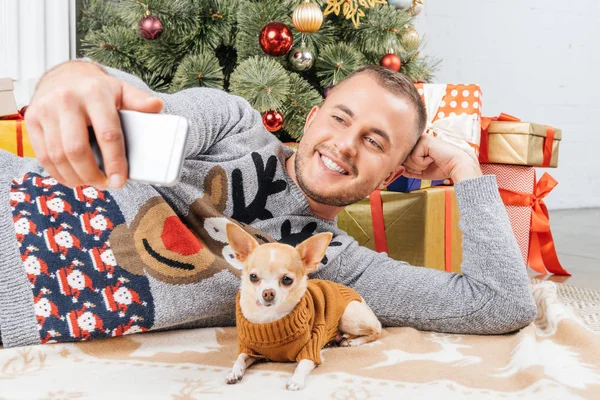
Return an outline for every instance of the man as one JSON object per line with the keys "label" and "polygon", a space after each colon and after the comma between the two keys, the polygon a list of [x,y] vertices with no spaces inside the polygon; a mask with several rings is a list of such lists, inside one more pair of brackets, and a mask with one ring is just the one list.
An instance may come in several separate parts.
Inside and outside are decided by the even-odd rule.
{"label": "man", "polygon": [[[532,321],[536,313],[523,262],[493,176],[482,176],[477,161],[462,150],[424,134],[426,112],[413,85],[401,75],[373,65],[339,83],[320,106],[315,106],[307,116],[304,135],[296,154],[263,129],[260,116],[245,100],[214,89],[194,88],[171,94],[152,93],[144,83],[129,74],[83,61],[71,61],[48,72],[40,82],[25,118],[38,161],[17,158],[0,151],[0,216],[0,331],[6,346],[53,341],[83,340],[145,330],[232,324],[240,267],[224,237],[224,224],[233,219],[261,241],[277,240],[295,245],[314,233],[331,230],[335,237],[313,278],[333,280],[354,288],[363,296],[384,325],[463,333],[497,334],[517,330]],[[455,182],[463,235],[462,275],[415,267],[362,247],[336,226],[335,217],[344,207],[385,186],[401,174],[429,179],[451,178]],[[189,118],[191,130],[181,182],[171,189],[125,181],[127,168],[117,109],[176,114]],[[91,152],[86,127],[93,125],[104,159],[106,176],[98,169]]]}

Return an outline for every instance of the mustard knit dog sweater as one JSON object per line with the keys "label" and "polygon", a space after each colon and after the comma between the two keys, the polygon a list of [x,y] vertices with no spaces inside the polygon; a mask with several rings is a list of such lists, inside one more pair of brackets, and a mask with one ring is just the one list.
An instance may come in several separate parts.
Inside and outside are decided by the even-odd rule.
{"label": "mustard knit dog sweater", "polygon": [[360,295],[350,288],[330,281],[313,279],[308,281],[308,287],[306,292],[292,312],[277,321],[258,324],[250,322],[243,316],[240,305],[240,291],[237,295],[236,306],[236,317],[238,337],[239,353],[245,353],[256,358],[265,358],[269,360],[281,362],[290,361],[299,361],[303,359],[310,359],[318,365],[322,363],[320,351],[325,345],[336,338],[339,322],[348,304],[353,300],[362,301]]}

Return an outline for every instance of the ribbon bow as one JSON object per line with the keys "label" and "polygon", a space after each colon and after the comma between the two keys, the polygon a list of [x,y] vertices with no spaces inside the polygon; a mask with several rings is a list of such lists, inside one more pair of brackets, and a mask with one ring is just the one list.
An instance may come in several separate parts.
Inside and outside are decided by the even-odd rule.
{"label": "ribbon bow", "polygon": [[523,193],[505,189],[500,189],[500,195],[505,205],[522,206],[527,206],[532,208],[532,213],[530,231],[530,240],[528,262],[529,266],[538,273],[545,274],[548,272],[558,275],[571,275],[561,265],[557,255],[550,227],[548,210],[543,200],[558,183],[551,175],[545,173],[535,186],[533,194]]}
{"label": "ribbon bow", "polygon": [[[489,163],[489,135],[488,131],[490,123],[493,121],[516,122],[521,122],[521,119],[505,113],[500,113],[500,115],[496,117],[481,117],[481,131],[480,148],[479,159],[480,163]],[[546,136],[543,143],[543,159],[541,167],[549,167],[552,158],[553,150],[553,144],[555,136],[555,128],[546,125]]]}
{"label": "ribbon bow", "polygon": [[0,116],[0,120],[13,120],[20,121],[24,120],[24,117],[27,106],[25,106],[18,110],[17,114],[13,114],[4,116]]}

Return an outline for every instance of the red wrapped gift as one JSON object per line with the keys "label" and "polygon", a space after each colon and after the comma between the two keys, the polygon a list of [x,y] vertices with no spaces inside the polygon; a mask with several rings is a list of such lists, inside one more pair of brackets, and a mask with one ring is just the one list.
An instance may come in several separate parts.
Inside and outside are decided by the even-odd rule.
{"label": "red wrapped gift", "polygon": [[550,228],[548,211],[543,201],[544,197],[559,183],[546,172],[536,184],[535,167],[494,164],[482,164],[481,168],[484,174],[492,174],[496,176],[501,196],[506,207],[512,228],[526,264],[539,273],[544,274],[548,272],[559,275],[571,275],[562,268],[557,256]]}

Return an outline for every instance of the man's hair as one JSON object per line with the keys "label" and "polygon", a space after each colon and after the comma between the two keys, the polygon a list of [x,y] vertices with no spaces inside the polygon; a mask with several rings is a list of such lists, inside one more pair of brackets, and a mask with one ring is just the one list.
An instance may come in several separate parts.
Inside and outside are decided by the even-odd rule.
{"label": "man's hair", "polygon": [[393,94],[406,100],[413,106],[416,112],[416,118],[415,122],[416,128],[414,145],[420,136],[425,131],[427,121],[426,108],[417,90],[412,82],[403,74],[378,65],[371,64],[356,70],[342,80],[342,82],[351,78],[356,75],[363,73],[367,73],[374,77],[379,84],[388,90]]}

